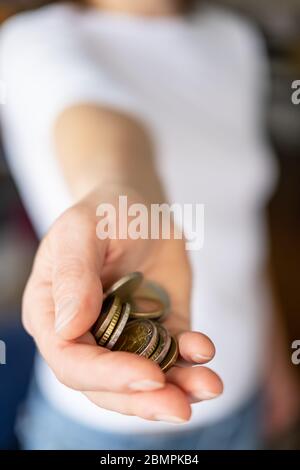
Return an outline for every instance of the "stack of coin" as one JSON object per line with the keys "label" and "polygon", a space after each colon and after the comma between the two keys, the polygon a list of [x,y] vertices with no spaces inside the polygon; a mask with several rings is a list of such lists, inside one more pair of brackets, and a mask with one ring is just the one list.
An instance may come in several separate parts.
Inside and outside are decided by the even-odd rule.
{"label": "stack of coin", "polygon": [[125,276],[115,283],[106,291],[102,308],[98,319],[93,327],[92,332],[99,346],[105,347],[111,350],[126,351],[148,358],[159,364],[162,370],[166,371],[175,364],[178,356],[178,345],[176,339],[170,335],[161,322],[166,316],[170,307],[169,297],[162,287],[153,282],[144,280],[143,275],[138,271]]}

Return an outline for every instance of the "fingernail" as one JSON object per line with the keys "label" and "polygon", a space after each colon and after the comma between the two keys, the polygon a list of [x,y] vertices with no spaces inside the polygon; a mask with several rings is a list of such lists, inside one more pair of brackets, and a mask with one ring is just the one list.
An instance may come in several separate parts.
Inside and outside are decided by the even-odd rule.
{"label": "fingernail", "polygon": [[71,320],[75,317],[78,312],[79,304],[79,300],[75,297],[66,297],[59,303],[56,309],[56,313],[55,328],[56,332],[59,332],[67,326]]}
{"label": "fingernail", "polygon": [[198,363],[200,363],[208,361],[212,359],[212,356],[205,355],[199,354],[195,354],[192,359],[193,359],[193,362]]}
{"label": "fingernail", "polygon": [[151,380],[142,380],[140,381],[134,382],[128,385],[131,390],[138,391],[152,391],[160,389],[164,387],[164,384],[160,382],[158,382]]}
{"label": "fingernail", "polygon": [[210,400],[215,398],[219,396],[220,396],[220,394],[211,392],[210,391],[202,390],[197,392],[196,392],[192,395],[192,399],[193,398],[197,400]]}
{"label": "fingernail", "polygon": [[163,415],[156,415],[155,418],[157,421],[161,421],[170,423],[175,424],[182,424],[187,422],[188,421],[184,419],[177,416]]}

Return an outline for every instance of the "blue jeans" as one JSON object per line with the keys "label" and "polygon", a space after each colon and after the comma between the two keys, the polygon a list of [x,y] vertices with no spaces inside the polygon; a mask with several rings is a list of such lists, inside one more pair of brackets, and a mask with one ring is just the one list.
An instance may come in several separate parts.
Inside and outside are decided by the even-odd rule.
{"label": "blue jeans", "polygon": [[36,384],[33,384],[27,404],[18,426],[20,440],[24,449],[29,450],[168,450],[238,450],[242,449],[253,450],[262,447],[260,428],[261,406],[260,393],[255,396],[238,411],[215,424],[201,428],[183,432],[179,431],[171,434],[147,435],[129,435],[111,432],[104,430],[94,430],[68,418],[52,407],[43,397]]}
{"label": "blue jeans", "polygon": [[6,345],[7,357],[7,365],[0,365],[0,450],[15,449],[18,445],[14,431],[16,416],[20,405],[24,400],[28,392],[33,363],[34,351],[34,344],[31,338],[26,334],[24,330],[18,322],[13,321],[6,325],[0,325],[0,339],[4,341]]}

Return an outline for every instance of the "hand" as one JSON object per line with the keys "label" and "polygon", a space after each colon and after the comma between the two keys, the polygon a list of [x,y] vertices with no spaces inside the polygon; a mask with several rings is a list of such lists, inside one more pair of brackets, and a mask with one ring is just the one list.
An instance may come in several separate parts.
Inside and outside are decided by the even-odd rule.
{"label": "hand", "polygon": [[[41,353],[59,380],[70,388],[81,391],[93,402],[100,407],[129,415],[134,415],[151,420],[160,420],[179,423],[189,420],[191,413],[191,403],[213,398],[222,393],[222,382],[216,374],[206,367],[190,367],[196,364],[204,364],[213,358],[215,351],[212,342],[204,334],[190,331],[189,310],[191,283],[191,273],[183,240],[99,240],[96,236],[96,205],[124,193],[120,187],[113,196],[111,190],[96,191],[64,213],[55,223],[40,244],[31,275],[26,288],[23,301],[23,321],[26,329],[34,338]],[[164,375],[158,365],[149,360],[126,352],[110,351],[98,346],[89,330],[96,320],[101,309],[103,289],[126,273],[137,270],[142,271],[146,277],[161,284],[170,295],[172,309],[166,324],[170,331],[178,337],[181,358],[186,362],[186,367],[174,367]],[[131,196],[132,202],[136,202],[136,196]]]}

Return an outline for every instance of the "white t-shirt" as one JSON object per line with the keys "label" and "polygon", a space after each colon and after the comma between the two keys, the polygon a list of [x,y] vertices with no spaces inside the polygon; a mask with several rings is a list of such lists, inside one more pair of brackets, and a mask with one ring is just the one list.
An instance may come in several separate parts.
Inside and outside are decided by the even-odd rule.
{"label": "white t-shirt", "polygon": [[43,393],[52,404],[64,413],[90,426],[125,432],[159,432],[206,424],[217,420],[240,407],[259,386],[264,363],[264,351],[270,311],[268,292],[263,277],[266,248],[266,234],[263,209],[274,182],[276,173],[263,132],[263,107],[267,75],[262,44],[251,27],[241,19],[218,9],[204,9],[191,17],[173,18],[146,18],[106,13],[93,9],[81,11],[68,3],[47,7],[12,18],[2,27],[1,46],[1,77],[7,88],[7,103],[1,107],[6,151],[19,188],[37,231],[41,236],[53,221],[71,202],[53,150],[53,123],[64,108],[79,102],[92,102],[110,106],[138,116],[147,124],[154,137],[156,147],[157,165],[171,202],[205,204],[205,242],[202,250],[190,252],[194,273],[192,311],[193,328],[209,335],[216,344],[217,354],[211,365],[224,379],[225,391],[221,398],[194,405],[192,421],[182,427],[150,422],[99,409],[79,393],[61,385],[40,358],[37,364],[37,378]]}

